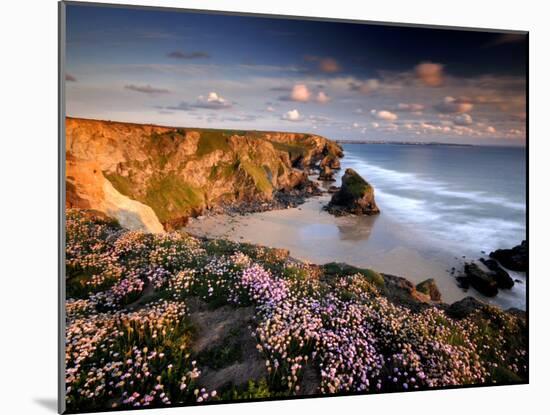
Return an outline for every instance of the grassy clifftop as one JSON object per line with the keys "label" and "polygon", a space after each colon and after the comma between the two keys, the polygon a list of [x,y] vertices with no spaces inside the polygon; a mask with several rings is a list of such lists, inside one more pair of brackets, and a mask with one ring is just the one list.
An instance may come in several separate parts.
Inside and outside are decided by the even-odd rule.
{"label": "grassy clifftop", "polygon": [[[92,195],[81,185],[85,182],[107,180],[123,195],[151,207],[165,227],[172,228],[182,223],[187,217],[198,214],[204,210],[222,204],[235,204],[254,201],[271,201],[277,192],[288,191],[305,187],[308,180],[303,171],[325,157],[337,159],[343,155],[340,146],[323,137],[309,134],[207,129],[188,129],[81,119],[67,118],[66,123],[67,156],[76,164],[68,183],[72,190],[68,196],[67,206],[101,209],[101,196],[96,192]],[[97,163],[97,177],[79,175],[78,163]]]}

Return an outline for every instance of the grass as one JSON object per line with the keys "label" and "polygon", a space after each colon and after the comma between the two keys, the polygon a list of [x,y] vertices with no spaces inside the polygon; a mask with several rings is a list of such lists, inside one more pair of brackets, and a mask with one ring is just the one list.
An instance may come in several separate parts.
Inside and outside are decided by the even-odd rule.
{"label": "grass", "polygon": [[212,130],[200,130],[200,136],[196,153],[196,157],[202,157],[213,152],[217,150],[225,151],[229,151],[230,147],[228,142],[228,138],[231,134],[228,132]]}
{"label": "grass", "polygon": [[239,162],[233,162],[229,163],[221,163],[213,166],[210,173],[209,178],[212,180],[220,178],[225,179],[232,177],[235,173],[239,166]]}
{"label": "grass", "polygon": [[365,193],[369,191],[371,187],[364,179],[354,172],[354,174],[349,175],[346,179],[345,185],[348,191],[356,198],[362,197]]}
{"label": "grass", "polygon": [[333,263],[328,263],[323,266],[326,277],[342,276],[351,275],[358,273],[362,274],[366,280],[378,287],[384,286],[384,279],[381,274],[377,272],[370,269],[360,268],[351,265],[345,264],[336,263],[332,262]]}
{"label": "grass", "polygon": [[129,197],[132,197],[133,191],[134,186],[131,180],[127,177],[114,173],[109,173],[105,171],[103,173],[105,177],[109,180],[115,189],[122,194]]}
{"label": "grass", "polygon": [[289,154],[292,160],[302,157],[306,154],[307,150],[306,146],[298,144],[293,144],[283,143],[275,141],[270,141],[273,146],[276,150],[285,152]]}
{"label": "grass", "polygon": [[286,396],[283,394],[274,392],[270,390],[267,380],[263,378],[257,381],[250,380],[247,384],[238,386],[230,385],[226,390],[221,393],[221,398],[228,400],[245,400],[267,398],[279,396]]}
{"label": "grass", "polygon": [[266,171],[262,168],[247,160],[240,160],[240,166],[252,179],[256,187],[261,193],[266,194],[271,194],[273,188],[271,183],[268,178]]}
{"label": "grass", "polygon": [[173,213],[182,214],[190,214],[195,209],[200,207],[204,202],[204,194],[201,190],[186,183],[179,178],[174,176],[164,176],[166,177],[155,178],[150,181],[143,202],[150,206],[156,213],[161,222],[165,222],[173,218]]}

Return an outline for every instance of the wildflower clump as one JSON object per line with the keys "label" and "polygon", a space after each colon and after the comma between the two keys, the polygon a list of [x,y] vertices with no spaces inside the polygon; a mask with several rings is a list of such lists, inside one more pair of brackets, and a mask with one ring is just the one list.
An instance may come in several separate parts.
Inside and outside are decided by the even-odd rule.
{"label": "wildflower clump", "polygon": [[[235,399],[306,394],[371,393],[415,390],[450,386],[524,382],[527,375],[526,327],[523,318],[486,305],[462,319],[450,317],[443,306],[410,307],[384,296],[382,275],[372,271],[338,266],[323,267],[294,260],[286,251],[221,240],[204,240],[179,232],[156,235],[123,230],[114,222],[85,211],[69,210],[67,214],[66,265],[67,275],[66,328],[66,399],[69,410],[96,410],[109,408],[154,407],[179,404],[193,404],[225,398]],[[198,301],[212,311],[223,306],[225,311],[247,306],[253,310],[253,324],[243,321],[244,329],[255,339],[257,359],[265,376],[215,390],[202,374],[206,365],[210,371],[218,368],[193,349],[198,333],[208,331],[208,327],[194,327],[192,306]],[[244,356],[239,350],[232,350],[232,354]]]}

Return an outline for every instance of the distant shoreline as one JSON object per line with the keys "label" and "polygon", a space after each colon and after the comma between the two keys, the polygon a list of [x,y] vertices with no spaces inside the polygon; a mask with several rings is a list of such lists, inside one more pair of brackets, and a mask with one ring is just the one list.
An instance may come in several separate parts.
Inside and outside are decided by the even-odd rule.
{"label": "distant shoreline", "polygon": [[340,144],[359,144],[390,145],[417,146],[422,146],[427,147],[431,146],[450,147],[485,147],[508,148],[527,148],[523,145],[503,144],[473,144],[453,143],[431,142],[416,142],[394,141],[377,141],[355,140],[339,140],[333,139],[334,142]]}
{"label": "distant shoreline", "polygon": [[430,146],[446,146],[469,147],[474,147],[477,145],[472,144],[450,143],[428,142],[415,142],[393,141],[377,141],[355,140],[332,140],[339,144],[380,144],[403,145],[407,145]]}

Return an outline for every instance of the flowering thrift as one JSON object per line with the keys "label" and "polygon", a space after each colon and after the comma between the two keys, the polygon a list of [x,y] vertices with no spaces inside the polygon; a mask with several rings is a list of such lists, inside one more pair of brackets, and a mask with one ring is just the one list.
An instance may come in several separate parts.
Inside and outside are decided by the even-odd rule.
{"label": "flowering thrift", "polygon": [[254,323],[249,328],[267,377],[248,387],[263,397],[313,393],[331,394],[345,392],[375,393],[472,384],[515,383],[526,379],[527,363],[525,324],[520,317],[487,306],[462,319],[453,319],[446,314],[444,307],[424,305],[412,309],[385,296],[382,276],[373,284],[372,273],[327,273],[326,268],[293,260],[285,251],[220,240],[206,241],[178,232],[157,235],[125,231],[112,222],[83,211],[68,210],[66,252],[67,282],[66,323],[66,397],[69,410],[91,410],[113,407],[123,408],[197,403],[239,395],[239,384],[228,390],[211,390],[203,382],[193,349],[197,331],[191,325],[187,305],[199,300],[212,308],[254,306]]}

